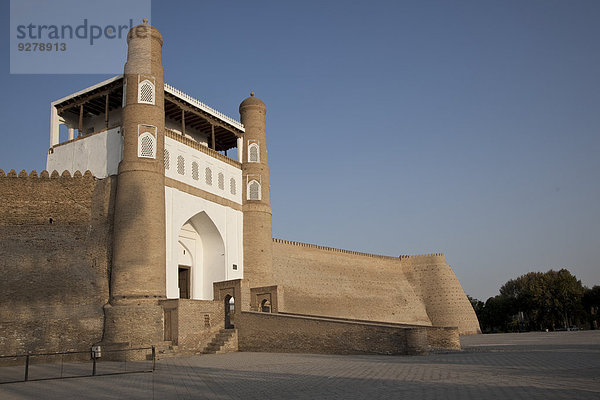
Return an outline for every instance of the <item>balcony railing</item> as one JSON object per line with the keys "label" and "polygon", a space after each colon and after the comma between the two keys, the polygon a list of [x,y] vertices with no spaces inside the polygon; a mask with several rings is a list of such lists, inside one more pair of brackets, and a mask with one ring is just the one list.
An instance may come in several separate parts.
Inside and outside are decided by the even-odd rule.
{"label": "balcony railing", "polygon": [[244,126],[238,121],[214,109],[189,95],[165,83],[164,86],[164,90],[184,100],[208,113],[228,123],[239,130],[244,131]]}

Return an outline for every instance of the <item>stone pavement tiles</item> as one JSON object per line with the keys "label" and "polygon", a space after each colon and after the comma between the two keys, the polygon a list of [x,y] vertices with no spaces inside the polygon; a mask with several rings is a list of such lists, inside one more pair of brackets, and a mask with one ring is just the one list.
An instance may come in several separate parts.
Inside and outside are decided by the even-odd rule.
{"label": "stone pavement tiles", "polygon": [[420,399],[600,399],[600,331],[595,331],[471,336],[462,338],[464,350],[459,352],[435,353],[425,356],[347,356],[261,353],[236,353],[159,359],[156,372],[88,378],[43,381],[0,385],[0,399],[62,399],[66,398],[97,399],[319,399],[409,398]]}

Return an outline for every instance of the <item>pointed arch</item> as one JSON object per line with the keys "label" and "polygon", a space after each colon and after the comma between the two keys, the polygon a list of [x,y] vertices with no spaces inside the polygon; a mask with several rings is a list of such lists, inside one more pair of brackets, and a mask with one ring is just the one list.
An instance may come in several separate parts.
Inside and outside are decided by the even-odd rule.
{"label": "pointed arch", "polygon": [[184,240],[180,236],[178,239],[179,248],[180,252],[178,258],[178,264],[190,267],[192,267],[194,262],[194,258],[196,250],[190,247],[189,243],[186,244]]}
{"label": "pointed arch", "polygon": [[181,282],[181,278],[177,279],[175,275],[185,268],[189,268],[189,292],[192,299],[213,300],[213,282],[225,281],[227,277],[225,259],[225,243],[219,231],[213,221],[206,212],[202,211],[192,216],[179,228],[176,242],[179,252],[173,260],[171,272],[173,281]]}
{"label": "pointed arch", "polygon": [[259,163],[260,161],[260,151],[258,143],[253,142],[255,143],[250,143],[248,146],[248,162],[252,162]]}
{"label": "pointed arch", "polygon": [[143,132],[138,138],[138,157],[143,158],[149,158],[156,159],[156,140],[153,134],[149,132]]}
{"label": "pointed arch", "polygon": [[252,180],[248,182],[247,191],[247,200],[261,200],[261,184],[256,180]]}
{"label": "pointed arch", "polygon": [[155,84],[146,79],[139,83],[138,88],[138,103],[155,105]]}

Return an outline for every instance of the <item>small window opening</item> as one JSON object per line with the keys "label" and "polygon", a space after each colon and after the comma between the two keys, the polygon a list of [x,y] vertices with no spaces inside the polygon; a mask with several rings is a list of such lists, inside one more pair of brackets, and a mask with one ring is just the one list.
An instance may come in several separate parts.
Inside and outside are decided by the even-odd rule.
{"label": "small window opening", "polygon": [[178,174],[183,175],[185,175],[185,160],[183,156],[179,155],[177,159],[177,170]]}
{"label": "small window opening", "polygon": [[199,181],[199,168],[198,163],[194,161],[192,164],[192,178],[197,181],[198,179]]}
{"label": "small window opening", "polygon": [[147,132],[139,136],[138,143],[138,157],[143,158],[156,158],[156,153],[155,138],[151,133]]}
{"label": "small window opening", "polygon": [[256,180],[252,180],[248,185],[248,200],[261,200],[261,191],[260,184]]}
{"label": "small window opening", "polygon": [[212,171],[208,166],[205,170],[205,180],[207,185],[212,186]]}
{"label": "small window opening", "polygon": [[266,299],[264,299],[261,303],[261,312],[271,313],[271,302]]}
{"label": "small window opening", "polygon": [[155,104],[154,98],[155,96],[155,91],[154,84],[147,80],[143,80],[139,85],[138,102],[146,104]]}
{"label": "small window opening", "polygon": [[249,148],[248,157],[248,161],[251,162],[260,162],[259,157],[259,148],[257,143],[253,143],[249,145],[248,150]]}

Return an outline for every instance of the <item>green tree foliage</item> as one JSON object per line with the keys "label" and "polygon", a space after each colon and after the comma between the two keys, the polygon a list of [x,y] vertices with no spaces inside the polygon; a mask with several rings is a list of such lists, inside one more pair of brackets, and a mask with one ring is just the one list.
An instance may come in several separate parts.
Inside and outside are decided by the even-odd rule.
{"label": "green tree foliage", "polygon": [[595,311],[596,324],[598,321],[598,310],[600,306],[600,287],[596,286],[592,289],[585,289],[580,281],[565,268],[558,271],[551,270],[547,272],[531,272],[508,281],[500,289],[500,295],[490,298],[484,303],[475,299],[470,299],[484,332],[504,332],[528,330],[547,330],[565,329],[589,320],[593,328],[593,319],[590,319],[590,313]]}
{"label": "green tree foliage", "polygon": [[583,297],[583,307],[588,317],[589,322],[592,329],[598,329],[600,326],[600,286],[596,285],[590,289],[586,287]]}
{"label": "green tree foliage", "polygon": [[512,317],[515,313],[515,305],[513,299],[503,295],[497,295],[499,296],[492,297],[487,300],[482,314],[486,325],[489,326],[491,331],[504,331],[502,332],[514,331],[516,328],[514,321]]}

